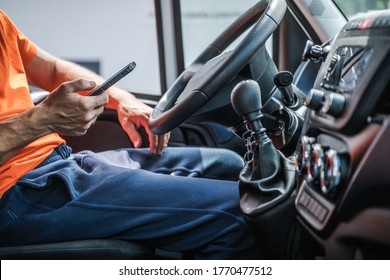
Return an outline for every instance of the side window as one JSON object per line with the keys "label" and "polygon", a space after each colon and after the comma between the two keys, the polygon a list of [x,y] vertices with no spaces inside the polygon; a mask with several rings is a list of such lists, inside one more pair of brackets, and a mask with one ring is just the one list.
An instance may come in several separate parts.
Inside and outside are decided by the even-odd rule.
{"label": "side window", "polygon": [[42,48],[59,57],[80,63],[86,66],[90,66],[104,77],[108,78],[128,63],[133,60],[137,63],[136,69],[128,76],[117,84],[123,88],[138,93],[161,95],[157,37],[156,30],[155,9],[153,0],[118,0],[114,1],[106,0],[71,0],[63,1],[41,0],[2,1],[1,8],[29,38]]}
{"label": "side window", "polygon": [[389,9],[390,7],[390,1],[388,0],[363,0],[359,1],[355,0],[334,0],[334,1],[347,18],[350,18],[360,12],[364,12],[376,10]]}
{"label": "side window", "polygon": [[188,66],[198,55],[210,43],[226,28],[239,16],[253,5],[259,1],[257,0],[211,0],[185,0],[180,2],[181,9],[182,31],[184,59],[185,66]]}

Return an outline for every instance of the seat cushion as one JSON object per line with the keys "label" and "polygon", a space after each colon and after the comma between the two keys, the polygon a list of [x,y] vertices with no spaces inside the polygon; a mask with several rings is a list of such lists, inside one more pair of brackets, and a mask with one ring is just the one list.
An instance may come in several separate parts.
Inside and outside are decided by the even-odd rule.
{"label": "seat cushion", "polygon": [[114,240],[98,239],[96,240],[90,240],[72,241],[56,243],[31,245],[7,247],[0,248],[0,255],[1,259],[31,259],[38,260],[42,259],[65,260],[79,260],[83,259],[88,260],[111,259],[151,259],[155,251],[144,245],[137,243],[119,240]]}

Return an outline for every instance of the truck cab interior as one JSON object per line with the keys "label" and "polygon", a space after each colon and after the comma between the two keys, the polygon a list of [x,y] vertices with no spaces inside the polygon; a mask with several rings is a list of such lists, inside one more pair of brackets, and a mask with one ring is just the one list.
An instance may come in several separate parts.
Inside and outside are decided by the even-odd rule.
{"label": "truck cab interior", "polygon": [[[179,147],[194,146],[218,147],[233,150],[244,158],[245,166],[237,183],[241,198],[241,209],[248,222],[254,229],[264,247],[266,259],[388,259],[390,255],[390,177],[386,170],[390,151],[386,143],[390,136],[390,13],[388,1],[325,0],[193,1],[195,6],[204,10],[193,10],[188,1],[154,0],[147,3],[154,8],[144,19],[154,23],[157,64],[158,95],[153,90],[129,88],[135,95],[154,108],[149,124],[155,134],[171,133],[169,146]],[[191,257],[175,252],[165,252],[139,244],[116,240],[77,240],[70,242],[0,248],[0,256],[4,259],[183,259]],[[95,151],[131,147],[131,142],[121,128],[115,111],[106,110],[84,136],[65,138],[75,152],[87,149]],[[209,31],[198,21],[227,17],[232,19],[221,28],[215,28],[212,35],[203,35]],[[190,52],[192,33],[195,38],[204,37],[211,39]],[[11,17],[20,13],[9,3],[3,8]],[[45,93],[33,90],[32,97],[38,103],[45,97]],[[208,5],[224,5],[224,9],[211,9]],[[143,133],[145,147],[148,137]],[[110,7],[114,11],[122,7]]]}

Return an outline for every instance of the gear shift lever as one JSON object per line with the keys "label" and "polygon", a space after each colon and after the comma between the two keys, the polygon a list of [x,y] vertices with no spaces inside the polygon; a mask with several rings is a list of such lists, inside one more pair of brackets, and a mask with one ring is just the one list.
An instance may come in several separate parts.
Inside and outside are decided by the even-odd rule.
{"label": "gear shift lever", "polygon": [[253,80],[245,80],[236,85],[232,91],[231,96],[231,101],[234,109],[243,119],[248,129],[251,133],[254,142],[250,147],[253,153],[253,160],[252,164],[256,165],[256,170],[252,170],[252,174],[256,174],[256,179],[259,179],[267,177],[275,173],[279,167],[278,162],[274,160],[279,156],[271,141],[266,133],[266,129],[262,125],[261,120],[262,114],[261,93],[259,85]]}
{"label": "gear shift lever", "polygon": [[237,84],[232,91],[231,96],[231,102],[234,109],[243,119],[248,129],[251,133],[251,143],[248,145],[252,156],[251,160],[247,162],[240,174],[239,180],[239,184],[241,199],[241,208],[246,215],[255,215],[268,209],[288,197],[292,190],[295,180],[295,162],[291,159],[287,159],[276,149],[266,133],[266,129],[262,125],[260,118],[262,117],[261,91],[259,85],[253,80],[246,80]]}
{"label": "gear shift lever", "polygon": [[275,147],[266,133],[266,129],[263,127],[260,119],[262,115],[261,92],[258,84],[254,80],[241,81],[232,91],[231,96],[231,102],[235,110],[242,118],[248,130],[251,134],[250,141],[248,148],[251,159],[246,162],[239,176],[238,186],[240,197],[240,207],[243,214],[246,219],[256,232],[260,239],[271,240],[264,245],[270,249],[267,251],[274,253],[276,248],[287,248],[287,240],[290,240],[292,224],[295,223],[294,202],[294,196],[292,196],[295,184],[295,162],[294,157],[287,158],[280,152]]}
{"label": "gear shift lever", "polygon": [[244,119],[244,123],[246,123],[248,129],[254,132],[259,132],[263,128],[260,119],[262,117],[261,108],[262,110],[261,98],[261,94],[259,85],[253,80],[244,80],[236,85],[232,91],[231,96],[231,102],[234,109],[237,113],[239,115]]}

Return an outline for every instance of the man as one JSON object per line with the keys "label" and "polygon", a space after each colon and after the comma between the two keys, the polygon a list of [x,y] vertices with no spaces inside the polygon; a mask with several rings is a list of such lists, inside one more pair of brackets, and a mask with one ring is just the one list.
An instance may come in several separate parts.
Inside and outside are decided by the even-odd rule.
{"label": "man", "polygon": [[[115,87],[98,96],[82,96],[103,81],[101,77],[81,67],[53,56],[39,48],[25,37],[4,13],[0,12],[0,196],[0,245],[4,246],[54,242],[93,238],[111,238],[144,242],[150,246],[167,250],[194,252],[196,258],[202,259],[253,258],[256,238],[240,214],[238,189],[236,181],[243,164],[242,159],[232,152],[223,150],[192,148],[178,149],[168,148],[163,151],[170,135],[155,136],[148,128],[148,120],[152,110],[127,92]],[[103,111],[104,106],[116,109],[122,126],[136,147],[141,146],[141,138],[136,129],[142,125],[149,134],[150,149],[129,149],[99,153],[85,152],[72,155],[70,149],[59,135],[83,135]],[[51,92],[43,102],[36,106],[32,104],[28,88],[28,83]]]}

